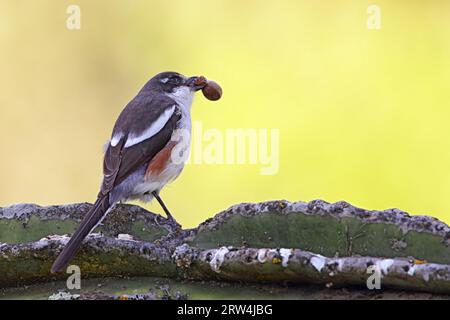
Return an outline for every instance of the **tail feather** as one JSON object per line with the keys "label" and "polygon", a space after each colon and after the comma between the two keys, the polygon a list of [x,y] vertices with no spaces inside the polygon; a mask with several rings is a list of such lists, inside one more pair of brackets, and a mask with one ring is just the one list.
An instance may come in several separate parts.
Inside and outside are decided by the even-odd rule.
{"label": "tail feather", "polygon": [[109,196],[108,194],[104,196],[100,196],[86,215],[83,219],[78,228],[72,236],[68,243],[53,264],[51,270],[52,273],[55,273],[61,270],[73,257],[78,251],[81,246],[83,240],[95,227],[104,217],[110,207],[109,200]]}

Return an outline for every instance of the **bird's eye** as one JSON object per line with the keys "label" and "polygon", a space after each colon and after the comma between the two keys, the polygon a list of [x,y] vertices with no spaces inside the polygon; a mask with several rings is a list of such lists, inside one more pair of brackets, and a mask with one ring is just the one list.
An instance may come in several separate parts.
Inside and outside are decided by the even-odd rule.
{"label": "bird's eye", "polygon": [[177,76],[176,77],[172,77],[170,80],[170,82],[176,85],[179,85],[181,82],[181,78]]}

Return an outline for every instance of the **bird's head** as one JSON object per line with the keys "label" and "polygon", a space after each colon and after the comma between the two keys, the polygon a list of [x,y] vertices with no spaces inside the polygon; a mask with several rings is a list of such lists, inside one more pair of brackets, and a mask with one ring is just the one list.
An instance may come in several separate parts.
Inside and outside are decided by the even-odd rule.
{"label": "bird's head", "polygon": [[184,91],[194,92],[203,89],[207,83],[207,79],[202,76],[187,77],[183,75],[176,72],[162,72],[153,77],[147,84],[150,89],[157,91],[163,92],[167,94],[173,94],[177,92]]}

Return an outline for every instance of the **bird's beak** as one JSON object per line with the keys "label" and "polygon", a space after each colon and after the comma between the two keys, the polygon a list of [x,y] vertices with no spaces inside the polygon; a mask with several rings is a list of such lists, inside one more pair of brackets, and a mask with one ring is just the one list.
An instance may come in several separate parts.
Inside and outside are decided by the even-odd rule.
{"label": "bird's beak", "polygon": [[208,81],[207,80],[204,76],[195,76],[188,78],[186,81],[186,85],[192,89],[193,91],[197,91],[203,89],[206,85]]}

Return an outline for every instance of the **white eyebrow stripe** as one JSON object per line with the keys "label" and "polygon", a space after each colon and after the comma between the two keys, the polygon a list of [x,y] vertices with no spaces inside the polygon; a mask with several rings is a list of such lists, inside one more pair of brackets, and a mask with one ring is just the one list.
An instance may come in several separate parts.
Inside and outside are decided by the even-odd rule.
{"label": "white eyebrow stripe", "polygon": [[130,134],[126,142],[124,147],[127,148],[139,143],[150,138],[162,130],[173,114],[175,110],[175,104],[172,107],[165,110],[156,121],[155,121],[143,132],[138,135]]}

